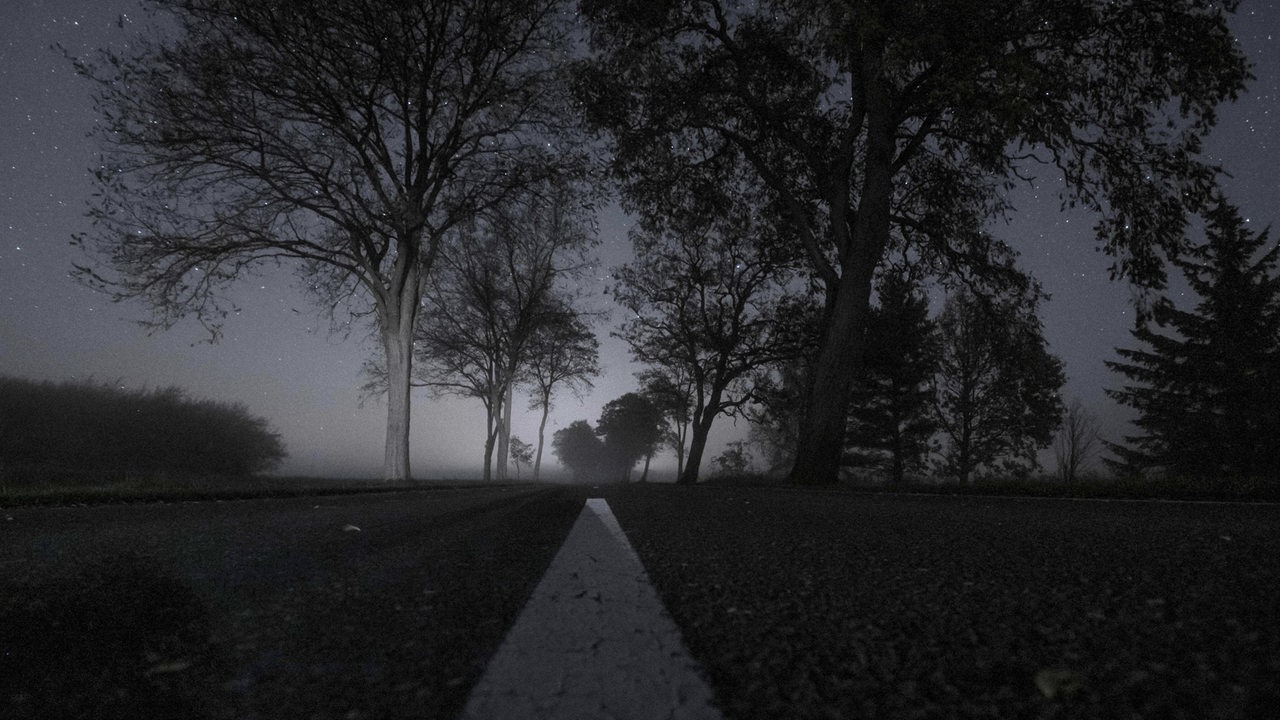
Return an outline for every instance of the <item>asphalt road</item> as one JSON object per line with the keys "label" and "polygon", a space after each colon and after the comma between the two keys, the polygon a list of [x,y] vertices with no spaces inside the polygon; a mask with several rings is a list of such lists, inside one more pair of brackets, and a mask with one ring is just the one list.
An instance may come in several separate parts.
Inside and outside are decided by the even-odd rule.
{"label": "asphalt road", "polygon": [[632,486],[592,491],[566,488],[480,489],[323,498],[0,511],[0,718],[450,718],[456,714],[589,495],[606,496],[729,718],[1272,718],[1280,704],[1280,506],[1098,502],[864,495],[790,489]]}
{"label": "asphalt road", "polygon": [[727,718],[1280,718],[1280,506],[991,499],[968,497],[858,495],[777,489],[627,487],[610,494],[610,502],[691,649],[708,673]]}
{"label": "asphalt road", "polygon": [[0,510],[0,718],[19,718],[435,718],[455,715],[582,507],[581,493],[546,489],[483,489],[275,500]]}

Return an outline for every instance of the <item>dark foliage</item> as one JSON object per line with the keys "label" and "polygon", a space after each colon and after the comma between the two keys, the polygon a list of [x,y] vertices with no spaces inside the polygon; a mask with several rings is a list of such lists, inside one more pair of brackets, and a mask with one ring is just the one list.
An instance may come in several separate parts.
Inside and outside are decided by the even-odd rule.
{"label": "dark foliage", "polygon": [[1141,414],[1135,422],[1140,434],[1125,437],[1126,445],[1107,443],[1116,457],[1106,459],[1111,467],[1129,475],[1156,468],[1176,477],[1210,479],[1219,476],[1280,479],[1280,313],[1280,245],[1268,246],[1268,231],[1256,234],[1247,229],[1237,210],[1224,201],[1206,217],[1206,242],[1176,264],[1200,299],[1193,310],[1181,310],[1167,297],[1153,304],[1151,322],[1140,322],[1131,333],[1140,346],[1135,349],[1116,349],[1122,360],[1107,362],[1108,367],[1126,377],[1131,383],[1108,394]]}
{"label": "dark foliage", "polygon": [[946,444],[939,470],[967,485],[978,471],[999,471],[1023,476],[1038,467],[1036,450],[1049,446],[1064,410],[1058,392],[1065,380],[1061,361],[1048,352],[1035,311],[1034,297],[1013,298],[991,302],[964,292],[950,297],[938,321],[941,342],[940,359],[935,384],[937,418]]}
{"label": "dark foliage", "polygon": [[867,348],[854,388],[847,441],[846,461],[849,465],[885,469],[894,484],[902,484],[907,472],[921,469],[930,450],[930,440],[937,428],[932,401],[932,380],[937,367],[939,349],[936,326],[929,316],[928,301],[907,273],[889,273],[881,278],[878,289],[879,303],[872,309],[868,324]]}
{"label": "dark foliage", "polygon": [[823,333],[816,348],[791,478],[798,483],[833,483],[838,475],[852,378],[864,346],[873,278],[894,249],[908,247],[940,275],[978,277],[996,286],[1010,279],[1002,259],[1008,249],[983,229],[1011,212],[1006,191],[1019,179],[1040,172],[1063,179],[1063,201],[1098,213],[1098,239],[1115,260],[1116,274],[1158,289],[1164,279],[1162,258],[1186,250],[1181,237],[1188,213],[1200,210],[1211,197],[1216,169],[1202,158],[1201,141],[1214,126],[1218,104],[1236,98],[1249,78],[1247,63],[1226,22],[1238,2],[1168,1],[905,0],[901,2],[787,0],[671,2],[592,0],[580,4],[591,31],[593,55],[580,69],[577,88],[589,120],[607,133],[614,152],[612,167],[628,201],[640,207],[666,205],[677,186],[690,198],[732,169],[745,168],[751,183],[764,187],[804,254],[824,297]]}
{"label": "dark foliage", "polygon": [[553,452],[562,465],[570,471],[574,482],[579,483],[600,480],[606,466],[604,444],[590,424],[584,420],[578,420],[553,434],[552,443]]}
{"label": "dark foliage", "polygon": [[628,481],[635,463],[643,458],[646,462],[640,481],[647,479],[648,461],[661,443],[666,422],[661,410],[644,396],[637,393],[627,393],[605,404],[597,424],[596,432],[604,438],[603,446],[607,465],[619,480]]}
{"label": "dark foliage", "polygon": [[38,480],[84,480],[92,482],[198,476],[243,476],[271,469],[286,455],[280,436],[271,431],[265,419],[251,415],[243,405],[191,399],[179,387],[131,391],[90,382],[50,383],[0,377],[0,473],[7,484]]}
{"label": "dark foliage", "polygon": [[631,234],[636,260],[615,270],[615,298],[629,313],[616,334],[628,343],[633,358],[665,376],[667,388],[686,394],[681,408],[664,404],[665,414],[688,412],[689,441],[687,463],[682,462],[679,483],[696,483],[710,431],[717,416],[738,414],[751,397],[750,376],[762,368],[799,355],[803,337],[794,321],[810,302],[788,288],[796,284],[797,254],[775,238],[775,232],[753,211],[749,196],[732,195],[739,203],[728,202],[729,193],[722,192],[724,207],[710,202],[703,215],[666,221],[665,226]]}

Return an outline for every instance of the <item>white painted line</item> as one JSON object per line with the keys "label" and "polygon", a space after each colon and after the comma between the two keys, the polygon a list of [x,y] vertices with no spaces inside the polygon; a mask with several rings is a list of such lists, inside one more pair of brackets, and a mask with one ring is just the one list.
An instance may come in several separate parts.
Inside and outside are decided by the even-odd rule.
{"label": "white painted line", "polygon": [[637,556],[604,499],[590,499],[560,549],[474,689],[460,718],[468,720],[551,720],[593,718],[620,720],[723,720],[696,662],[688,655],[679,632],[654,591]]}

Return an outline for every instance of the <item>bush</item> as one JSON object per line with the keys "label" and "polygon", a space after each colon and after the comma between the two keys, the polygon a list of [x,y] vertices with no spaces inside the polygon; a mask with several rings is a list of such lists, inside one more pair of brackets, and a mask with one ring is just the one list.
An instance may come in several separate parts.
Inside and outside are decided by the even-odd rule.
{"label": "bush", "polygon": [[183,390],[175,387],[134,391],[91,382],[38,382],[0,376],[0,484],[73,483],[251,475],[274,468],[286,454],[278,434],[272,432],[265,419],[251,415],[243,405],[188,398]]}

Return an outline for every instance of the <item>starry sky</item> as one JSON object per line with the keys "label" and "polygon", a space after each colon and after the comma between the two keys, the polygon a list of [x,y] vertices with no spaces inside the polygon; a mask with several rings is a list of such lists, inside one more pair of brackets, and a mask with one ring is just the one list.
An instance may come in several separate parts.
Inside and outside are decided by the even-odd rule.
{"label": "starry sky", "polygon": [[[116,303],[75,283],[68,275],[72,264],[86,259],[69,242],[73,234],[88,227],[85,212],[95,148],[86,135],[93,122],[88,83],[77,77],[54,43],[79,56],[108,45],[120,47],[137,28],[128,19],[140,17],[133,0],[0,0],[0,374],[37,379],[90,379],[134,388],[178,385],[196,396],[244,404],[253,414],[264,416],[282,436],[290,455],[277,471],[282,474],[374,478],[380,475],[386,414],[381,400],[361,398],[361,366],[373,346],[363,333],[335,336],[287,271],[273,270],[244,280],[234,291],[241,312],[226,323],[222,340],[214,345],[195,321],[150,336],[136,321],[148,315],[143,305]],[[1129,413],[1106,398],[1103,389],[1120,383],[1103,365],[1117,346],[1130,346],[1132,293],[1125,284],[1108,281],[1109,260],[1097,250],[1089,214],[1061,211],[1053,188],[1016,190],[1017,216],[992,229],[1021,252],[1021,264],[1039,278],[1053,298],[1041,310],[1050,349],[1066,363],[1066,396],[1078,398],[1099,417],[1104,437],[1116,438],[1125,431]],[[1208,155],[1229,170],[1228,193],[1258,231],[1280,219],[1280,9],[1267,2],[1245,0],[1232,26],[1254,65],[1255,82],[1239,102],[1221,109],[1218,128],[1207,144]],[[484,410],[477,400],[439,399],[417,394],[412,419],[413,473],[421,479],[477,476],[484,428]],[[633,367],[621,342],[606,336],[614,323],[600,323],[604,374],[586,398],[561,397],[548,427],[548,435],[578,418],[595,421],[604,402],[634,388]],[[627,218],[615,209],[600,215],[602,266],[616,265],[628,259]],[[517,402],[513,433],[529,441],[536,439],[537,415]],[[719,452],[719,444],[745,431],[723,418],[713,436],[708,459]]]}

